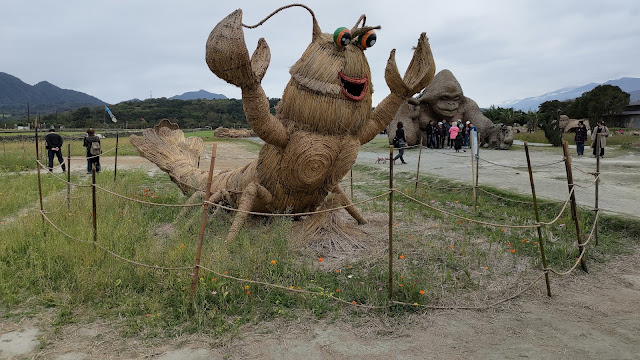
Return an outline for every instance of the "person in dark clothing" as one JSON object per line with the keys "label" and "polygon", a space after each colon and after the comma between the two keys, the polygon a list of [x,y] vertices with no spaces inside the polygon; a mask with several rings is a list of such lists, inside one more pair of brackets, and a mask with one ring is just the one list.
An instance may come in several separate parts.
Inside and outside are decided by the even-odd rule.
{"label": "person in dark clothing", "polygon": [[407,143],[405,136],[405,134],[403,128],[403,123],[399,121],[397,124],[397,128],[395,138],[396,140],[397,138],[399,151],[398,155],[393,158],[393,162],[394,161],[399,158],[400,159],[402,164],[407,164],[404,160],[403,156],[404,152],[404,149]]}
{"label": "person in dark clothing", "polygon": [[95,131],[92,127],[87,130],[87,135],[84,139],[83,146],[87,148],[86,154],[87,160],[87,172],[92,174],[92,166],[95,165],[96,172],[100,172],[101,168],[100,161],[100,155],[101,151],[99,149],[97,154],[92,154],[92,148],[95,149],[95,145],[91,145],[96,141],[100,145],[100,138],[95,135]]}
{"label": "person in dark clothing", "polygon": [[575,135],[574,140],[576,144],[577,152],[577,156],[582,156],[584,152],[584,143],[587,139],[587,131],[583,121],[581,120],[580,120],[576,129],[575,127]]}
{"label": "person in dark clothing", "polygon": [[52,172],[53,168],[53,164],[54,156],[57,156],[59,162],[63,171],[63,172],[67,170],[63,159],[62,152],[61,147],[62,149],[63,140],[61,136],[55,132],[55,127],[51,126],[49,133],[45,136],[46,148],[48,151],[48,164],[49,172]]}
{"label": "person in dark clothing", "polygon": [[427,148],[432,148],[433,146],[433,140],[432,142],[433,134],[433,125],[432,127],[433,121],[432,121],[428,123],[426,127],[426,140],[427,138],[426,144]]}

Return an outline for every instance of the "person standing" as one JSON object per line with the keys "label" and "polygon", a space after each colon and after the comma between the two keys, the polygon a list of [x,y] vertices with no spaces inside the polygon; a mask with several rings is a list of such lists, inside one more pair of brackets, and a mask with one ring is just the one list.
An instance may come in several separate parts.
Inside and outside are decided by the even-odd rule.
{"label": "person standing", "polygon": [[575,129],[575,135],[574,140],[576,145],[577,153],[578,156],[582,156],[584,152],[584,143],[587,139],[587,131],[583,121],[581,119],[578,123],[578,127],[576,128]]}
{"label": "person standing", "polygon": [[426,129],[427,145],[426,143],[427,148],[432,148],[433,146],[433,124],[434,124],[433,120],[426,125]]}
{"label": "person standing", "polygon": [[[468,127],[469,136],[472,136],[471,135],[474,130],[477,134],[477,128],[472,124],[474,123],[470,123],[469,122]],[[471,146],[471,140],[469,140],[469,145],[468,147],[470,150]],[[475,139],[478,140],[480,139]],[[479,147],[479,144],[478,145]]]}
{"label": "person standing", "polygon": [[469,147],[469,141],[470,131],[469,126],[470,122],[471,121],[467,120],[464,126],[463,131],[463,146],[468,147]]}
{"label": "person standing", "polygon": [[400,159],[402,164],[407,164],[404,160],[403,156],[404,152],[404,149],[407,143],[403,127],[403,124],[400,120],[397,124],[396,134],[395,135],[395,139],[397,139],[399,152],[398,153],[393,159],[393,161],[394,161],[399,158]]}
{"label": "person standing", "polygon": [[448,148],[452,148],[454,146],[454,142],[458,135],[460,131],[460,129],[457,125],[457,123],[456,121],[452,121],[451,125],[449,128],[449,141],[450,147]]}
{"label": "person standing", "polygon": [[600,148],[600,153],[599,155],[602,159],[604,156],[606,143],[606,139],[609,135],[609,131],[604,121],[600,121],[595,129],[593,129],[591,139],[592,137],[592,141],[591,146],[593,149],[593,154],[595,158],[597,147],[597,141],[601,142],[599,146]]}
{"label": "person standing", "polygon": [[87,135],[84,139],[83,146],[87,148],[86,154],[87,160],[87,173],[92,173],[92,165],[94,165],[96,172],[100,172],[101,168],[100,161],[101,147],[100,142],[100,138],[95,135],[95,131],[92,127],[87,130]]}
{"label": "person standing", "polygon": [[55,132],[55,127],[51,126],[49,130],[49,134],[45,136],[46,149],[48,150],[48,171],[52,173],[53,167],[53,163],[54,157],[56,155],[63,172],[67,170],[63,159],[62,152],[61,147],[62,149],[63,140],[61,136]]}

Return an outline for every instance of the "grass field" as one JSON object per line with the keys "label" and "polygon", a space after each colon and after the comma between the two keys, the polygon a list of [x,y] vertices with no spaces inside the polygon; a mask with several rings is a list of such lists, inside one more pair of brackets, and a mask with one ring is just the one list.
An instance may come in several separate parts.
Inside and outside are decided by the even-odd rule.
{"label": "grass field", "polygon": [[[56,326],[63,326],[88,313],[118,323],[123,336],[168,336],[186,332],[224,333],[246,324],[277,318],[296,317],[301,310],[320,318],[360,315],[359,308],[350,304],[384,307],[374,312],[378,316],[395,316],[417,311],[417,306],[388,305],[387,201],[386,197],[359,205],[371,224],[355,229],[350,242],[358,246],[344,250],[329,249],[323,241],[311,243],[305,240],[300,222],[287,217],[251,219],[233,242],[224,242],[233,215],[222,211],[208,217],[201,265],[216,272],[201,271],[194,297],[189,296],[201,213],[200,207],[181,214],[182,208],[158,207],[126,200],[98,191],[98,245],[137,263],[181,268],[177,270],[162,270],[138,266],[118,259],[93,245],[90,188],[74,187],[69,211],[66,206],[66,186],[50,175],[43,179],[47,215],[60,231],[43,222],[38,212],[35,176],[4,173],[2,195],[11,194],[12,202],[1,205],[0,244],[0,304],[9,311],[31,312],[46,308],[56,312]],[[394,224],[394,300],[416,305],[476,304],[506,297],[535,278],[541,269],[536,230],[482,225],[436,211],[396,194]],[[533,224],[531,205],[484,196],[476,213],[469,188],[432,178],[423,179],[428,185],[413,191],[413,178],[401,174],[393,181],[400,190],[431,206],[471,219],[504,224]],[[116,185],[108,173],[98,178],[100,186],[144,202],[182,204],[187,200],[163,174],[154,176],[142,171],[119,171],[121,177]],[[627,252],[640,233],[639,221],[607,216],[600,221],[600,247],[589,247],[588,262],[605,262],[613,256]],[[572,218],[567,210],[558,222],[543,229],[549,266],[558,269],[570,268],[578,255]],[[356,201],[366,199],[384,192],[389,181],[384,170],[359,165],[354,168]],[[551,221],[560,210],[561,203],[541,203],[541,221]],[[584,233],[591,229],[593,214],[582,210],[579,216]],[[503,197],[525,202],[528,198],[489,188],[484,188]],[[248,281],[276,284],[279,288]],[[366,146],[385,146],[383,141]]]}

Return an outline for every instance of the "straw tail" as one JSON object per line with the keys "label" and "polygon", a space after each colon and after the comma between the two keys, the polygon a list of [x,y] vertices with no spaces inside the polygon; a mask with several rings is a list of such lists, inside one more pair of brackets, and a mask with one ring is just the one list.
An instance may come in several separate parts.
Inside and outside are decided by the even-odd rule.
{"label": "straw tail", "polygon": [[198,137],[192,137],[185,139],[184,134],[177,126],[164,119],[152,129],[145,129],[142,136],[130,135],[130,142],[142,156],[154,163],[161,169],[166,172],[185,194],[191,193],[205,189],[208,172],[198,169],[198,161],[203,149],[202,139]]}

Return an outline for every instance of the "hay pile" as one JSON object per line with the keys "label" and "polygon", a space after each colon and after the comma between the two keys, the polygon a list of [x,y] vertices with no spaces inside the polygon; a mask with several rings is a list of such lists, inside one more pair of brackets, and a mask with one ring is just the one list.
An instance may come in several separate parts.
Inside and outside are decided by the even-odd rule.
{"label": "hay pile", "polygon": [[253,130],[247,129],[237,129],[229,128],[219,127],[214,130],[214,136],[220,138],[236,138],[255,137],[256,135]]}

